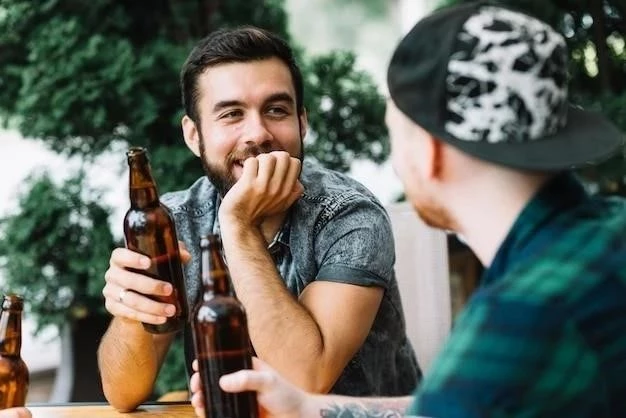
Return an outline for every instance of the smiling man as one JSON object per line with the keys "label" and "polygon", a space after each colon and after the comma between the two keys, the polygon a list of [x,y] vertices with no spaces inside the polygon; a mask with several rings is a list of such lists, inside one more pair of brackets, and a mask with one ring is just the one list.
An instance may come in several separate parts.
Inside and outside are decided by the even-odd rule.
{"label": "smiling man", "polygon": [[[382,206],[367,189],[352,179],[303,160],[303,140],[308,126],[303,101],[302,75],[286,42],[259,28],[246,27],[216,32],[200,42],[191,52],[181,72],[181,86],[186,115],[182,119],[183,136],[189,149],[201,159],[206,174],[186,190],[162,196],[175,216],[178,235],[189,249],[186,276],[189,304],[193,305],[199,293],[199,239],[209,233],[220,233],[236,294],[246,308],[251,340],[256,354],[301,388],[315,392],[329,392],[353,395],[407,395],[421,378],[415,356],[406,336],[401,304],[393,268],[395,260],[391,226]],[[115,316],[101,343],[98,355],[105,396],[119,410],[132,410],[150,395],[156,377],[174,335],[150,335],[143,330],[141,322],[162,323],[173,308],[148,297],[170,293],[171,289],[143,275],[128,272],[128,268],[141,269],[141,255],[117,248],[112,254],[103,292],[108,311]],[[191,334],[187,328],[185,338],[188,369],[192,360]]]}

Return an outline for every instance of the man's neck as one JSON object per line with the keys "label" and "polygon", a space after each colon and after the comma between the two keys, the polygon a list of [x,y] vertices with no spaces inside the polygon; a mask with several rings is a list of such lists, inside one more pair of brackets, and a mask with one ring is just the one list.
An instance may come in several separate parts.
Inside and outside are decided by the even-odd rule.
{"label": "man's neck", "polygon": [[463,193],[456,202],[456,207],[461,209],[456,211],[455,218],[459,225],[459,233],[472,249],[485,267],[489,267],[500,247],[522,211],[534,196],[540,187],[544,184],[548,177],[544,175],[534,176],[521,176],[511,178],[493,177],[483,184],[475,184],[467,189],[476,191],[480,189],[480,193]]}

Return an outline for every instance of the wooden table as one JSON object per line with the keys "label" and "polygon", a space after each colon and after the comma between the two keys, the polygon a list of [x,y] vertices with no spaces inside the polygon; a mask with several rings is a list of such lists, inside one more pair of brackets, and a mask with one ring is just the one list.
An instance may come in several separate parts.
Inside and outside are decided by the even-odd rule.
{"label": "wooden table", "polygon": [[196,417],[193,409],[189,403],[174,402],[170,403],[157,403],[142,405],[135,411],[128,413],[120,413],[107,404],[99,403],[95,404],[91,403],[86,403],[64,404],[59,405],[47,404],[27,405],[28,409],[32,412],[33,418],[117,418],[123,417],[130,418],[147,418],[151,417],[172,418],[189,418]]}

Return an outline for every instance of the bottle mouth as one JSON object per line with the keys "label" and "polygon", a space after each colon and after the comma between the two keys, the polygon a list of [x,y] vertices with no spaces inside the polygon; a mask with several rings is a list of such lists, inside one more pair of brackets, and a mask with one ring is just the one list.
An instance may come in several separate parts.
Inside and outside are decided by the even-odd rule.
{"label": "bottle mouth", "polygon": [[23,307],[23,299],[20,295],[14,294],[8,294],[3,296],[2,309],[5,310],[16,310],[14,309],[21,310]]}
{"label": "bottle mouth", "polygon": [[140,155],[145,155],[147,151],[146,152],[146,148],[137,146],[132,146],[134,147],[130,147],[127,151],[126,154],[129,158],[134,157]]}

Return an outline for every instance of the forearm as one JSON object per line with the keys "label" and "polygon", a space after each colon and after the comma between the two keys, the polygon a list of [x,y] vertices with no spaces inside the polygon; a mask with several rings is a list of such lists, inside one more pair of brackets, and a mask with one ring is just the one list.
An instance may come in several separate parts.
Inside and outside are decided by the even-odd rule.
{"label": "forearm", "polygon": [[402,417],[406,415],[406,410],[414,398],[410,396],[387,398],[360,398],[330,395],[315,395],[309,399],[306,407],[305,416],[334,418],[342,416],[379,417]]}
{"label": "forearm", "polygon": [[307,311],[289,292],[280,276],[266,247],[266,241],[257,229],[229,227],[227,232],[222,229],[224,249],[236,294],[246,308],[250,336],[257,355],[276,369],[291,382],[304,389],[315,392],[328,391],[334,382],[321,375],[325,361],[323,338],[315,321]]}
{"label": "forearm", "polygon": [[104,394],[109,403],[117,409],[123,411],[133,410],[150,396],[157,375],[165,353],[174,335],[152,335],[144,330],[141,323],[114,317],[109,328],[103,337],[98,352],[98,361]]}

